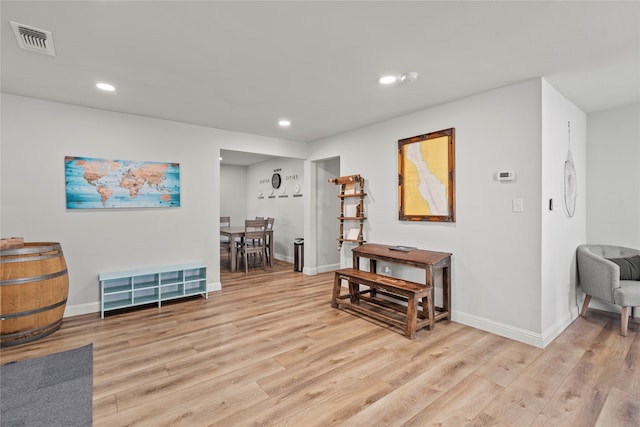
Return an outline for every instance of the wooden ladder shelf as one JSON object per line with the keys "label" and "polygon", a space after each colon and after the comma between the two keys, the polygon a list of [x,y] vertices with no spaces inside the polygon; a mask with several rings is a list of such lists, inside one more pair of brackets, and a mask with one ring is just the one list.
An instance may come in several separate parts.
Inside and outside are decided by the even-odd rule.
{"label": "wooden ladder shelf", "polygon": [[340,222],[340,235],[338,239],[339,245],[338,250],[340,250],[344,242],[350,242],[360,245],[366,242],[363,235],[363,228],[365,219],[364,204],[364,198],[366,194],[364,191],[365,180],[359,175],[350,175],[329,179],[328,181],[340,186],[340,192],[338,196],[340,199],[340,215],[338,219]]}

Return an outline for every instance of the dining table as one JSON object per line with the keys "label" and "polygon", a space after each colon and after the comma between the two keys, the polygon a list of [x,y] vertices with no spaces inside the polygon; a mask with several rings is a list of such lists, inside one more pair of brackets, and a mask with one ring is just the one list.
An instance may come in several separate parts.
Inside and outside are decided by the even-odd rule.
{"label": "dining table", "polygon": [[[229,237],[230,244],[230,269],[232,273],[236,270],[237,264],[238,248],[234,243],[238,240],[243,242],[245,233],[245,225],[241,225],[237,226],[220,227],[220,235]],[[269,265],[273,267],[273,249],[274,244],[273,235],[273,229],[266,229],[265,233],[267,237],[268,245],[268,257]]]}

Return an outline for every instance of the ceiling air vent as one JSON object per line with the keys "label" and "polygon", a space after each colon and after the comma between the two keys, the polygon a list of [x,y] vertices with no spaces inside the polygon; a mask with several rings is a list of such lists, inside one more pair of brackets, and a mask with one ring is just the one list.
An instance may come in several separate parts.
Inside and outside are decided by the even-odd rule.
{"label": "ceiling air vent", "polygon": [[10,21],[12,27],[17,39],[19,46],[23,49],[36,52],[43,53],[48,55],[55,56],[55,51],[53,41],[52,33],[48,31]]}

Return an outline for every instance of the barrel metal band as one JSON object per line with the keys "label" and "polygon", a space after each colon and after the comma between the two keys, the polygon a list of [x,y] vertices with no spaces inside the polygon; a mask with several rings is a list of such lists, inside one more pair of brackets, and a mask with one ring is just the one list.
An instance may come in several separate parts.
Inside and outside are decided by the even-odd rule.
{"label": "barrel metal band", "polygon": [[63,270],[58,272],[45,275],[31,277],[6,280],[0,281],[0,286],[18,284],[47,280],[50,279],[66,275],[68,270],[66,268]]}
{"label": "barrel metal band", "polygon": [[58,242],[58,244],[45,245],[25,246],[20,248],[8,249],[2,250],[2,256],[11,255],[15,255],[30,254],[44,252],[49,252],[57,250],[61,250],[61,246]]}
{"label": "barrel metal band", "polygon": [[[2,335],[0,337],[2,340],[0,346],[5,347],[30,342],[51,334],[59,329],[62,323],[62,318],[50,324],[29,330],[10,334]],[[14,339],[11,338],[24,336],[24,338]]]}
{"label": "barrel metal band", "polygon": [[25,316],[35,314],[53,309],[66,304],[67,298],[51,305],[34,309],[28,310],[10,314],[0,314],[0,320],[7,320],[11,319]]}
{"label": "barrel metal band", "polygon": [[41,260],[46,259],[51,259],[64,256],[62,252],[57,252],[57,253],[50,255],[34,256],[30,257],[12,258],[2,258],[0,261],[1,264],[9,263],[24,262]]}

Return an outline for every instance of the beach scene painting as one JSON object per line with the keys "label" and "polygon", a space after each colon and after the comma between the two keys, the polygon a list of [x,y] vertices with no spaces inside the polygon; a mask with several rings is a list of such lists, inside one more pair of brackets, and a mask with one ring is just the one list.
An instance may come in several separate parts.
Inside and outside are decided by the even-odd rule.
{"label": "beach scene painting", "polygon": [[455,222],[454,208],[455,204],[454,179],[455,173],[454,152],[454,142],[455,128],[443,130],[400,140],[398,142],[399,204],[399,219],[411,221],[432,221]]}

